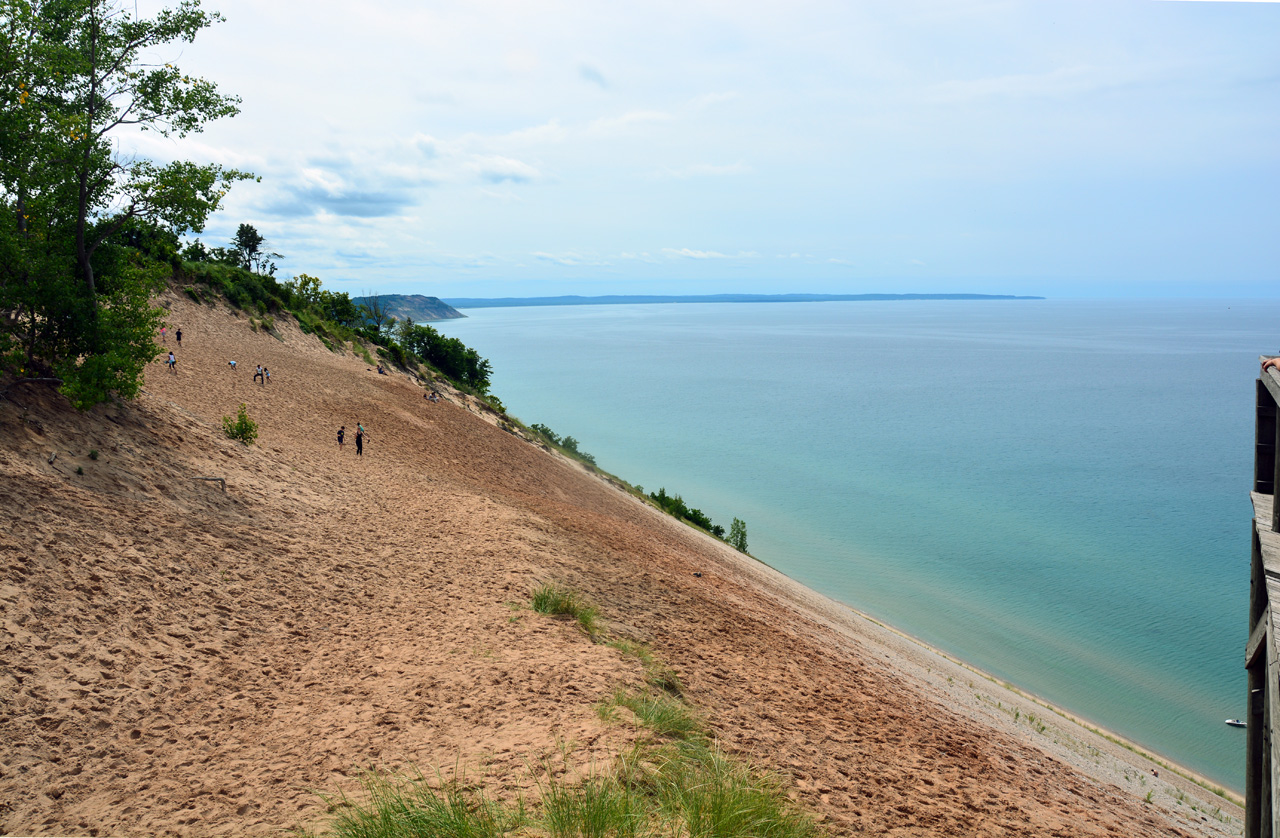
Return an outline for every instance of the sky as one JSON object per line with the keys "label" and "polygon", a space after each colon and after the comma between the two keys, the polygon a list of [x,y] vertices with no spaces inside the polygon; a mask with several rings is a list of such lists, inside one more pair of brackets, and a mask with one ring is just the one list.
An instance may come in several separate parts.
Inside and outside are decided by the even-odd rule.
{"label": "sky", "polygon": [[[240,114],[180,140],[145,134],[124,139],[127,149],[158,160],[188,159],[252,170],[261,182],[237,184],[200,239],[226,245],[240,223],[252,224],[280,254],[278,278],[307,272],[335,291],[482,297],[570,294],[788,293],[980,293],[1052,295],[1280,297],[1280,3],[1177,0],[651,0],[645,3],[569,2],[562,0],[367,0],[360,4],[317,0],[204,0],[227,20],[158,56],[242,99]],[[163,5],[137,0],[143,16]]]}

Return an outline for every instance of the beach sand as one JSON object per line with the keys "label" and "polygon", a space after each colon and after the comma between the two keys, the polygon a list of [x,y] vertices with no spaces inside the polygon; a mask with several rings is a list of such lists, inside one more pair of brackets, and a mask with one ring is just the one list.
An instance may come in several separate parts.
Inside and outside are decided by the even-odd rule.
{"label": "beach sand", "polygon": [[[793,796],[835,835],[955,836],[1240,836],[1239,807],[1163,767],[659,513],[613,484],[501,427],[501,419],[451,390],[439,405],[425,402],[421,385],[402,373],[381,376],[352,353],[334,354],[287,322],[275,334],[253,329],[247,316],[166,294],[178,372],[152,364],[140,399],[78,415],[38,385],[21,385],[0,402],[0,504],[8,515],[0,544],[0,831],[34,835],[265,835],[326,824],[326,795],[356,792],[367,769],[465,775],[501,796],[534,795],[539,775],[604,767],[634,736],[629,727],[601,720],[596,703],[643,677],[638,661],[528,607],[531,589],[555,580],[580,590],[598,605],[612,636],[645,642],[682,677],[689,700],[727,751],[781,777]],[[243,403],[261,430],[255,445],[227,440],[220,423]],[[352,444],[357,421],[370,430],[363,458]],[[258,362],[272,369],[270,386],[251,381]],[[335,445],[338,425],[348,427],[346,450]]]}

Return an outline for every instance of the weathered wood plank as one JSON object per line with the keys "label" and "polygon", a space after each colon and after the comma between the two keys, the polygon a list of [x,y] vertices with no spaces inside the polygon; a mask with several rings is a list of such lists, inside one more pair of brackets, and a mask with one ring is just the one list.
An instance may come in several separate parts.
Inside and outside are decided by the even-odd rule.
{"label": "weathered wood plank", "polygon": [[[1280,739],[1277,735],[1277,725],[1280,721],[1280,689],[1275,688],[1280,682],[1280,660],[1277,656],[1277,645],[1273,642],[1266,644],[1267,672],[1267,687],[1265,691],[1265,699],[1267,703],[1267,714],[1268,738],[1271,754],[1270,764],[1272,768],[1269,783],[1271,787],[1271,821],[1272,825],[1280,823],[1280,771],[1275,770],[1275,766],[1280,766]],[[1274,639],[1276,626],[1273,618],[1268,631]],[[1274,618],[1275,612],[1268,611]]]}
{"label": "weathered wood plank", "polygon": [[1258,537],[1264,573],[1267,577],[1280,576],[1280,533],[1273,532],[1270,528],[1273,512],[1273,496],[1254,492],[1251,495],[1255,512],[1255,527]]}
{"label": "weathered wood plank", "polygon": [[1245,659],[1245,667],[1249,667],[1268,636],[1268,630],[1271,623],[1270,607],[1268,606],[1252,631],[1247,643]]}
{"label": "weathered wood plank", "polygon": [[1258,528],[1258,535],[1264,572],[1269,578],[1280,574],[1280,534],[1270,532]]}

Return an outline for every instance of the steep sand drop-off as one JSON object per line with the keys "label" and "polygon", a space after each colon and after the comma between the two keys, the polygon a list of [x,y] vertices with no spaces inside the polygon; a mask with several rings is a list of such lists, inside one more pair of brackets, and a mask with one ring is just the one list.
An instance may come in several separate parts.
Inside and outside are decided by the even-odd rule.
{"label": "steep sand drop-off", "polygon": [[[1240,834],[1235,808],[1159,771],[970,672],[802,588],[499,426],[460,396],[432,405],[407,375],[380,376],[351,354],[333,354],[286,322],[276,336],[252,330],[246,316],[167,294],[179,374],[154,363],[138,401],[77,415],[57,396],[30,384],[13,389],[0,409],[0,825],[5,834],[162,835],[267,835],[325,823],[323,792],[354,791],[367,768],[463,771],[501,795],[532,794],[538,770],[562,771],[561,749],[572,747],[575,764],[605,766],[633,734],[599,719],[595,703],[643,677],[637,661],[527,607],[530,590],[541,581],[562,580],[595,600],[614,634],[644,641],[683,676],[688,695],[728,751],[782,776],[800,802],[839,835],[1144,836]],[[220,421],[244,402],[261,431],[248,448],[223,436]],[[363,458],[352,444],[357,420],[371,432]],[[250,380],[257,362],[273,372],[267,387]],[[1024,720],[1027,710],[1049,718],[1044,732]],[[339,452],[334,432],[348,428],[348,446]]]}

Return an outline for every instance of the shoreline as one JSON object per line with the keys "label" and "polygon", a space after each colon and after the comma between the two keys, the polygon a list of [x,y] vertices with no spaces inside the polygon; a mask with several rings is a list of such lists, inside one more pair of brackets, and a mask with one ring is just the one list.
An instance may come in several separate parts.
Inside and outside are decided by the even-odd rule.
{"label": "shoreline", "polygon": [[[734,562],[743,562],[744,571],[757,567],[787,582],[786,587],[803,592],[802,598],[822,603],[820,610],[833,609],[846,612],[856,620],[869,625],[920,651],[982,679],[995,691],[1010,695],[1048,711],[1087,735],[1095,737],[1131,755],[1134,760],[1172,772],[1207,795],[1206,801],[1220,800],[1241,808],[1245,801],[1242,793],[1136,741],[1115,732],[1101,724],[1079,715],[1032,692],[1002,679],[933,645],[871,615],[801,583],[767,562],[749,553],[740,553],[721,540],[699,528],[664,512],[627,489],[631,485],[623,478],[555,450],[548,450],[552,455],[598,479],[651,512],[706,539],[729,555]],[[495,421],[482,409],[476,409],[476,415],[488,421]]]}
{"label": "shoreline", "polygon": [[[771,594],[806,617],[835,631],[841,640],[864,646],[878,646],[899,658],[890,668],[912,676],[922,690],[937,700],[945,695],[947,709],[963,709],[989,723],[993,717],[990,713],[974,713],[980,709],[928,677],[935,669],[929,662],[979,678],[996,703],[997,712],[1007,716],[1004,705],[1018,713],[1015,705],[1024,704],[1050,712],[1057,722],[1039,730],[1029,727],[1017,730],[1020,738],[1061,758],[1076,753],[1075,743],[1106,754],[1113,760],[1143,773],[1154,772],[1153,778],[1175,788],[1169,796],[1177,800],[1179,793],[1194,796],[1204,804],[1228,808],[1227,816],[1242,822],[1244,798],[1238,792],[1108,729],[996,677],[858,609],[838,601],[799,582],[754,556],[737,552],[718,539],[656,509],[613,483],[605,473],[596,475],[612,487],[636,500],[644,508],[714,544],[741,573],[757,580],[761,591]],[[1116,768],[1107,766],[1099,773],[1097,761],[1065,759],[1095,779],[1116,782]],[[1022,711],[1022,718],[1036,718]]]}
{"label": "shoreline", "polygon": [[835,603],[864,619],[937,656],[980,677],[990,683],[1048,710],[1083,729],[1133,753],[1137,757],[1161,766],[1200,786],[1205,790],[1240,806],[1245,802],[1242,794],[1170,758],[1070,711],[1020,687],[1005,681],[971,664],[850,606]]}

